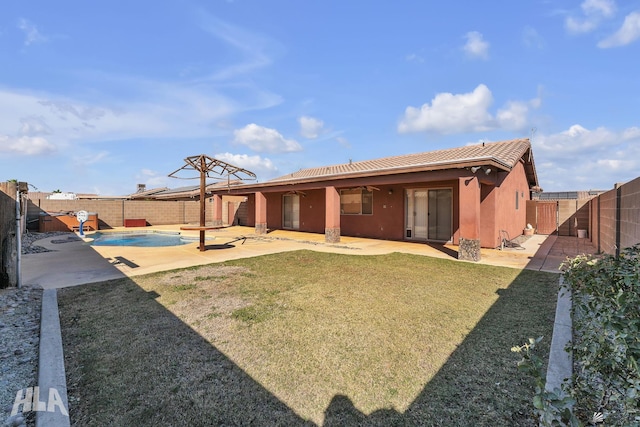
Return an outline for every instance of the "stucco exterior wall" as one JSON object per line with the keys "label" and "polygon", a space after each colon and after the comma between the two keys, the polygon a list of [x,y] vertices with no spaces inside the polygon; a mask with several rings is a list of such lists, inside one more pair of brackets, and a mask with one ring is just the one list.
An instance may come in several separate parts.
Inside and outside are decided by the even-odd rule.
{"label": "stucco exterior wall", "polygon": [[499,228],[497,225],[496,213],[499,209],[497,202],[498,198],[497,194],[498,194],[496,187],[489,185],[481,185],[481,203],[480,207],[481,213],[480,238],[482,247],[497,247],[500,243]]}
{"label": "stucco exterior wall", "polygon": [[500,243],[500,230],[505,230],[512,239],[522,234],[527,223],[526,208],[527,201],[530,200],[530,193],[525,171],[524,167],[520,161],[510,173],[505,176],[495,190],[496,194],[495,228],[493,231],[493,238],[482,242],[482,247],[497,247]]}
{"label": "stucco exterior wall", "polygon": [[265,194],[267,201],[267,229],[281,229],[282,227],[283,204],[282,197],[283,193],[267,193]]}
{"label": "stucco exterior wall", "polygon": [[325,189],[317,190],[306,191],[304,195],[300,195],[299,201],[300,213],[300,231],[316,233],[324,233],[325,229]]}
{"label": "stucco exterior wall", "polygon": [[415,184],[405,186],[395,185],[384,185],[376,186],[379,190],[372,190],[373,200],[373,215],[340,215],[341,229],[341,234],[347,236],[377,238],[391,240],[401,240],[404,238],[405,216],[405,192],[407,188],[426,188],[427,184],[422,185]]}

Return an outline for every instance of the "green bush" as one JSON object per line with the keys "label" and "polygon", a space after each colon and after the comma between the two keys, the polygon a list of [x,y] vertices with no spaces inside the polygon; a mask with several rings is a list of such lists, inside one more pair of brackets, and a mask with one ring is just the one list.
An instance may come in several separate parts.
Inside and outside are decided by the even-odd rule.
{"label": "green bush", "polygon": [[518,362],[518,369],[530,375],[535,381],[535,394],[533,399],[534,413],[541,426],[564,426],[579,427],[583,425],[574,414],[573,409],[575,401],[565,390],[565,383],[562,389],[557,388],[552,391],[545,391],[545,385],[546,375],[544,362],[534,351],[537,344],[544,338],[539,336],[537,339],[529,338],[529,342],[521,346],[512,347],[511,351],[516,352],[522,355],[522,360]]}
{"label": "green bush", "polygon": [[640,426],[640,372],[638,366],[640,355],[640,244],[622,251],[618,257],[607,255],[596,257],[582,255],[569,260],[563,265],[565,282],[571,287],[573,302],[572,307],[573,341],[566,350],[573,352],[574,370],[571,384],[564,383],[561,389],[550,391],[544,390],[545,374],[542,360],[534,353],[535,347],[543,337],[536,339],[530,338],[528,343],[511,349],[524,357],[518,364],[520,370],[528,373],[536,382],[536,392],[533,399],[535,413],[542,426],[584,426],[582,420],[591,425],[603,422],[608,426]]}
{"label": "green bush", "polygon": [[572,313],[574,332],[572,347],[574,360],[573,393],[576,399],[575,413],[584,420],[596,411],[603,414],[606,425],[640,425],[640,372],[637,365],[640,355],[640,244],[622,251],[619,257],[606,255],[596,259],[588,256],[579,256],[566,263],[565,280],[571,287],[573,295]]}

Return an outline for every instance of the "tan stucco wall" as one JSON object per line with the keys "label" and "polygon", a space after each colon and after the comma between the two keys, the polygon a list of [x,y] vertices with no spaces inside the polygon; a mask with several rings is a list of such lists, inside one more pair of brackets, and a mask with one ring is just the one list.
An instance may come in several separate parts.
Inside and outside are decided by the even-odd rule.
{"label": "tan stucco wall", "polygon": [[[500,245],[501,238],[500,231],[505,230],[511,239],[521,235],[527,223],[527,202],[530,198],[530,193],[524,166],[519,162],[510,173],[500,173],[501,179],[493,190],[491,195],[487,195],[483,209],[483,220],[481,224],[481,246],[486,247],[496,247]],[[496,212],[491,212],[494,205]],[[492,197],[495,203],[492,202]]]}

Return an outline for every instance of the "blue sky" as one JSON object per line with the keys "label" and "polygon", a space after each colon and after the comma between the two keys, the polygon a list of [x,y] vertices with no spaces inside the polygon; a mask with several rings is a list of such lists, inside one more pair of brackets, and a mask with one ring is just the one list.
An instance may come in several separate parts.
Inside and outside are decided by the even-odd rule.
{"label": "blue sky", "polygon": [[377,158],[499,140],[533,136],[534,155],[541,186],[546,190],[606,189],[640,175],[640,0],[474,1],[216,0],[111,1],[103,2],[35,0],[6,2],[0,7],[0,178],[26,181],[43,191],[56,190],[113,195],[134,193],[139,182],[151,187],[186,185],[166,176],[183,165],[184,157],[204,153],[256,172],[260,182],[303,168]]}

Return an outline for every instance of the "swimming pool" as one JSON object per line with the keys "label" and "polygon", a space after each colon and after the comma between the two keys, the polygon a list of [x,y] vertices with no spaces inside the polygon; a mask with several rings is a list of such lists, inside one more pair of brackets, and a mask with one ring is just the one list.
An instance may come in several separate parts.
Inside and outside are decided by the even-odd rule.
{"label": "swimming pool", "polygon": [[181,236],[180,233],[162,232],[125,232],[105,233],[97,232],[87,237],[94,238],[90,245],[97,246],[124,246],[147,247],[156,247],[177,246],[197,242],[199,239],[195,237],[194,238]]}

